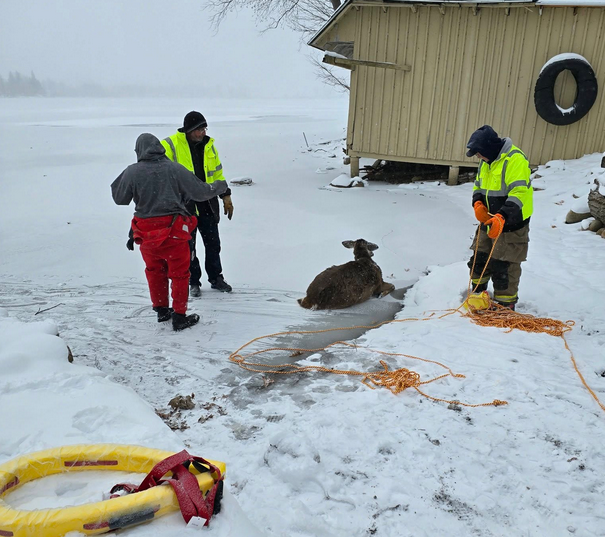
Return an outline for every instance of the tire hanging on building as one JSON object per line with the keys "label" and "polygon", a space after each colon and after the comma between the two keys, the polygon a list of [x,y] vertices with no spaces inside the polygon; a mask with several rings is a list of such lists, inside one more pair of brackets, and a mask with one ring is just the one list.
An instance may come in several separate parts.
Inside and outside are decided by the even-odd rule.
{"label": "tire hanging on building", "polygon": [[[598,92],[598,83],[593,69],[589,62],[579,54],[562,54],[552,58],[542,69],[539,75],[535,86],[534,97],[535,108],[539,116],[549,123],[560,126],[573,124],[581,119],[590,111],[596,100]],[[574,77],[577,87],[576,96],[572,107],[564,109],[557,104],[554,95],[554,89],[556,80],[559,74],[568,69]]]}

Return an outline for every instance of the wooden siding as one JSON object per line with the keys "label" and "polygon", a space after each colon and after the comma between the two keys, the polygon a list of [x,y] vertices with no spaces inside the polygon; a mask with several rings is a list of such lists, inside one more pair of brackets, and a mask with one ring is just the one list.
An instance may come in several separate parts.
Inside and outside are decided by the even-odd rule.
{"label": "wooden siding", "polygon": [[[351,155],[404,161],[471,165],[477,162],[464,156],[466,143],[471,133],[483,124],[491,124],[501,136],[508,136],[526,152],[532,164],[542,164],[553,159],[570,159],[605,150],[605,108],[601,91],[591,111],[580,121],[568,126],[556,126],[548,123],[537,115],[533,102],[534,87],[541,68],[552,57],[561,53],[572,52],[583,55],[593,66],[601,88],[605,90],[605,8],[514,6],[483,6],[479,9],[457,5],[353,5],[339,19],[337,28],[328,28],[318,44],[337,37],[355,41],[354,59],[412,65],[410,72],[359,65],[351,72],[351,88],[347,144]],[[555,94],[560,106],[569,106],[575,98],[576,85],[570,73],[566,72],[558,77]]]}

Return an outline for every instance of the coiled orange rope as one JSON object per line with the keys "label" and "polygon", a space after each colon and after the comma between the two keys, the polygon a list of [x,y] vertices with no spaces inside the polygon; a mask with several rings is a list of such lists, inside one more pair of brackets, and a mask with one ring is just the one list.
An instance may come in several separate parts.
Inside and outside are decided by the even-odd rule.
{"label": "coiled orange rope", "polygon": [[[470,310],[465,314],[472,322],[481,326],[502,328],[509,332],[516,329],[531,333],[542,333],[561,338],[570,356],[573,367],[582,383],[604,412],[605,406],[588,384],[580,371],[572,351],[565,337],[565,333],[569,332],[575,324],[573,320],[562,321],[550,318],[541,318],[528,314],[522,314],[492,302],[488,310]],[[495,239],[487,261],[479,279],[481,280],[492,256],[496,244],[498,239]],[[471,281],[469,278],[469,287],[468,294],[471,294]],[[477,239],[474,260],[478,250],[478,241]],[[470,272],[474,273],[474,262]]]}

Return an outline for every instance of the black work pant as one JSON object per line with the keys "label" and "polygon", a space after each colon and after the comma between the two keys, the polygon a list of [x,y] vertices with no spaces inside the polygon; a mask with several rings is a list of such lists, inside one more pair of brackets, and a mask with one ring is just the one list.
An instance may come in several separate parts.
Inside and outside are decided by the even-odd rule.
{"label": "black work pant", "polygon": [[[472,256],[468,264],[471,269],[471,277],[473,288],[477,293],[486,290],[489,280],[492,280],[494,291],[494,300],[503,304],[515,304],[518,300],[518,292],[521,273],[521,263],[527,259],[529,236],[529,226],[527,225],[519,230],[502,233],[494,246],[495,240],[489,238],[485,226],[480,226],[470,247],[478,252]],[[493,247],[492,259],[488,262],[489,257]]]}
{"label": "black work pant", "polygon": [[[209,209],[206,211],[199,211],[197,229],[202,237],[205,249],[205,270],[208,277],[208,281],[212,281],[222,274],[222,267],[220,257],[221,246],[218,228],[218,224],[213,213]],[[196,238],[197,234],[195,230],[192,234],[192,238],[189,242],[191,258],[190,265],[190,285],[200,285],[202,272],[196,249]]]}

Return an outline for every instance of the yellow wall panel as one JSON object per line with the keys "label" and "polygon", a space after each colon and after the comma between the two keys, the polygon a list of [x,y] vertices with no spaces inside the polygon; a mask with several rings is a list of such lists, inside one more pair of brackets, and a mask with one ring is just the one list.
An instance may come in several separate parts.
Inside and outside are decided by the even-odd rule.
{"label": "yellow wall panel", "polygon": [[[357,64],[351,74],[348,144],[351,155],[415,162],[435,162],[472,165],[474,161],[465,157],[465,146],[470,134],[483,124],[491,124],[501,136],[510,136],[528,155],[532,164],[544,163],[549,160],[577,158],[585,154],[605,151],[605,108],[601,92],[589,114],[570,126],[554,126],[539,117],[534,106],[534,88],[542,66],[554,55],[570,52],[581,54],[591,63],[601,87],[605,88],[605,7],[566,7],[504,4],[475,7],[462,5],[366,4],[352,5],[338,17],[338,23],[328,26],[314,45],[337,39],[354,41],[354,59],[410,65],[411,72]],[[568,72],[558,78],[555,88],[556,101],[565,108],[574,102],[576,83]]]}

